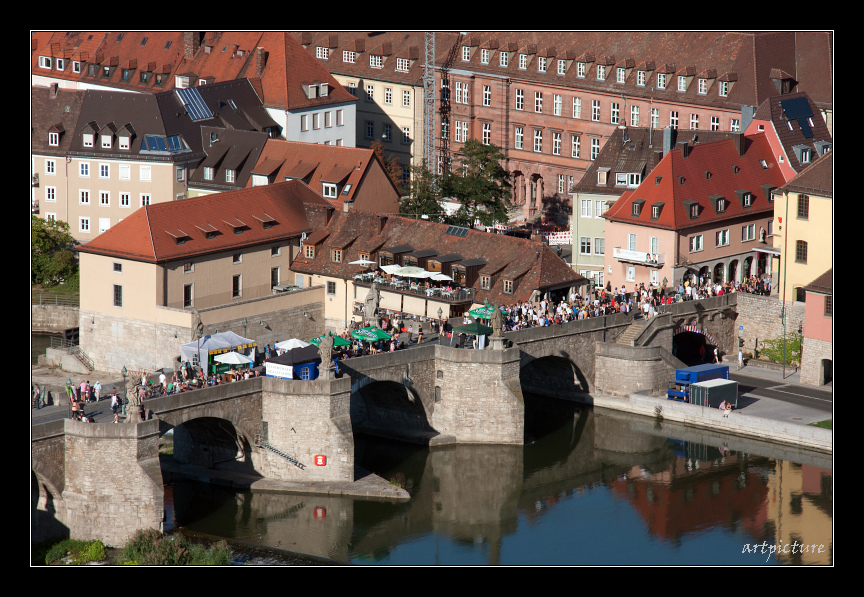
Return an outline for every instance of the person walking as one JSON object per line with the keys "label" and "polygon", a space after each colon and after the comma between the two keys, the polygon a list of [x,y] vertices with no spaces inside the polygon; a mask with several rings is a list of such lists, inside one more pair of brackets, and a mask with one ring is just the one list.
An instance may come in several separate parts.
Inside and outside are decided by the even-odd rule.
{"label": "person walking", "polygon": [[94,396],[95,400],[94,401],[98,403],[98,402],[101,398],[101,394],[102,390],[101,382],[97,380],[97,381],[93,388],[94,390]]}

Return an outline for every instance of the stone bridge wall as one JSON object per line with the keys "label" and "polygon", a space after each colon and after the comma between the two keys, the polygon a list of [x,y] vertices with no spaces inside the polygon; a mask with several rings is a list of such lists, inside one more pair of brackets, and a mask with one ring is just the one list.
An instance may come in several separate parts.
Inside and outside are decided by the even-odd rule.
{"label": "stone bridge wall", "polygon": [[137,424],[92,424],[69,420],[32,427],[31,446],[35,481],[38,485],[38,497],[32,509],[33,541],[58,535],[78,539],[98,539],[110,546],[121,546],[138,530],[148,528],[160,529],[163,518],[163,488],[158,456],[158,421],[149,421]]}
{"label": "stone bridge wall", "polygon": [[665,394],[669,380],[674,378],[676,369],[686,365],[671,355],[669,351],[660,346],[646,347],[634,347],[610,343],[597,342],[596,347],[596,392],[616,396],[626,396],[634,392],[648,390],[656,396]]}

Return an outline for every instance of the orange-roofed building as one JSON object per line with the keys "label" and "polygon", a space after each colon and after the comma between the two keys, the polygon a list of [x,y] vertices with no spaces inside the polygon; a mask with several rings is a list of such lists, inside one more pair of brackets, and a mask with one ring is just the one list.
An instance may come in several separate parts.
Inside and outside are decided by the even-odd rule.
{"label": "orange-roofed building", "polygon": [[698,281],[699,276],[722,283],[755,275],[770,274],[771,224],[774,213],[772,190],[786,183],[764,134],[690,146],[687,142],[667,154],[637,188],[624,193],[604,215],[606,236],[605,273],[607,283],[614,287],[639,285],[676,286],[688,279]]}
{"label": "orange-roofed building", "polygon": [[301,180],[329,201],[342,212],[355,209],[384,214],[394,214],[399,212],[399,191],[387,174],[379,160],[372,149],[344,147],[269,139],[252,171],[249,186],[263,185],[286,180]]}
{"label": "orange-roofed building", "polygon": [[91,241],[79,246],[81,287],[80,310],[80,345],[98,370],[151,370],[173,366],[182,344],[190,342],[199,316],[206,334],[230,330],[263,346],[268,342],[323,333],[323,292],[321,288],[293,288],[302,284],[289,269],[300,248],[301,237],[315,226],[308,213],[314,207],[333,210],[327,202],[303,183],[292,181],[142,207]]}

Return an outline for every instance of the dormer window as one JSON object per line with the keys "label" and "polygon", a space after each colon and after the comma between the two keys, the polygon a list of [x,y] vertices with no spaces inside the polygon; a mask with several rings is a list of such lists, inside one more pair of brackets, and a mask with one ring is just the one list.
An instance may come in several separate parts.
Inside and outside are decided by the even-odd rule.
{"label": "dormer window", "polygon": [[513,294],[513,281],[511,280],[503,280],[503,292],[506,294]]}
{"label": "dormer window", "polygon": [[658,220],[662,210],[664,204],[662,203],[657,203],[651,206],[651,220]]}
{"label": "dormer window", "polygon": [[[401,72],[408,72],[410,67],[410,60],[403,58],[397,58],[396,65],[396,71]],[[487,52],[489,50],[483,50]]]}
{"label": "dormer window", "polygon": [[470,61],[471,55],[471,50],[469,46],[462,46],[462,61]]}
{"label": "dormer window", "polygon": [[342,249],[337,249],[335,248],[331,250],[331,261],[334,263],[341,263],[342,259]]}
{"label": "dormer window", "polygon": [[81,72],[81,62],[79,61],[72,61],[72,73],[76,74],[80,74]]}
{"label": "dormer window", "polygon": [[582,78],[584,78],[586,73],[586,63],[584,62],[577,62],[577,69],[576,76]]}
{"label": "dormer window", "polygon": [[524,54],[519,54],[518,63],[518,68],[523,70],[527,69],[528,59],[528,55]]}
{"label": "dormer window", "polygon": [[480,60],[481,64],[488,64],[489,62],[490,54],[490,50],[488,49],[482,49],[481,52],[481,56]]}
{"label": "dormer window", "polygon": [[329,59],[329,47],[316,46],[316,58],[325,60]]}
{"label": "dormer window", "polygon": [[308,259],[311,259],[315,257],[315,249],[314,245],[304,245],[304,257]]}
{"label": "dormer window", "polygon": [[699,214],[699,206],[698,204],[694,204],[690,206],[690,217],[693,218],[698,218]]}
{"label": "dormer window", "polygon": [[94,135],[89,133],[85,133],[84,135],[83,133],[83,138],[82,143],[84,147],[93,147],[94,141]]}
{"label": "dormer window", "polygon": [[58,146],[59,144],[59,133],[57,132],[49,132],[48,135],[48,142],[49,146]]}
{"label": "dormer window", "polygon": [[322,195],[326,198],[331,199],[335,199],[337,196],[337,188],[336,184],[330,183],[322,183]]}
{"label": "dormer window", "polygon": [[547,59],[544,57],[538,57],[537,68],[538,72],[542,73],[546,73],[546,69]]}
{"label": "dormer window", "polygon": [[236,180],[236,171],[233,169],[226,169],[225,174],[225,179],[226,183],[234,183]]}
{"label": "dormer window", "polygon": [[641,86],[645,86],[646,80],[646,71],[640,70],[641,71],[637,71],[637,85]]}
{"label": "dormer window", "polygon": [[110,149],[112,146],[112,139],[111,135],[101,135],[101,147],[106,149]]}
{"label": "dormer window", "polygon": [[698,78],[698,93],[702,95],[707,94],[708,88],[708,79],[702,78]]}
{"label": "dormer window", "polygon": [[687,77],[685,76],[678,76],[677,79],[677,91],[682,92],[686,91],[687,87]]}
{"label": "dormer window", "polygon": [[55,66],[56,70],[61,71],[63,71],[65,67],[65,62],[63,58],[57,58],[55,62]]}
{"label": "dormer window", "polygon": [[620,67],[616,69],[616,83],[620,84],[624,84],[626,79],[626,68]]}
{"label": "dormer window", "polygon": [[559,59],[558,61],[557,59],[557,74],[562,76],[566,74],[567,62],[568,61],[564,60]]}
{"label": "dormer window", "polygon": [[658,73],[657,76],[657,85],[658,89],[665,89],[666,87],[667,75],[664,73]]}
{"label": "dormer window", "polygon": [[602,65],[598,64],[597,67],[597,75],[596,77],[598,81],[605,81],[606,77],[606,65]]}
{"label": "dormer window", "polygon": [[716,201],[716,212],[719,214],[725,213],[726,209],[726,199],[724,198],[717,198]]}
{"label": "dormer window", "polygon": [[39,66],[40,68],[51,69],[52,67],[52,59],[49,57],[44,56],[40,56],[39,59]]}
{"label": "dormer window", "polygon": [[641,213],[642,205],[643,201],[635,201],[632,205],[632,216],[635,217],[639,217]]}
{"label": "dormer window", "polygon": [[369,55],[369,64],[371,68],[375,68],[379,69],[383,68],[383,56],[379,55]]}

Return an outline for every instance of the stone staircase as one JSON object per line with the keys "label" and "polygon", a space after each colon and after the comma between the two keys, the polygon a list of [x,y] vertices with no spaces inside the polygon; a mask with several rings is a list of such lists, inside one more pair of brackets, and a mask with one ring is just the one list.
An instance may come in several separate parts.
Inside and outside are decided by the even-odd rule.
{"label": "stone staircase", "polygon": [[633,342],[642,332],[648,323],[648,320],[643,318],[635,318],[620,336],[616,340],[614,343],[627,346],[633,346]]}

